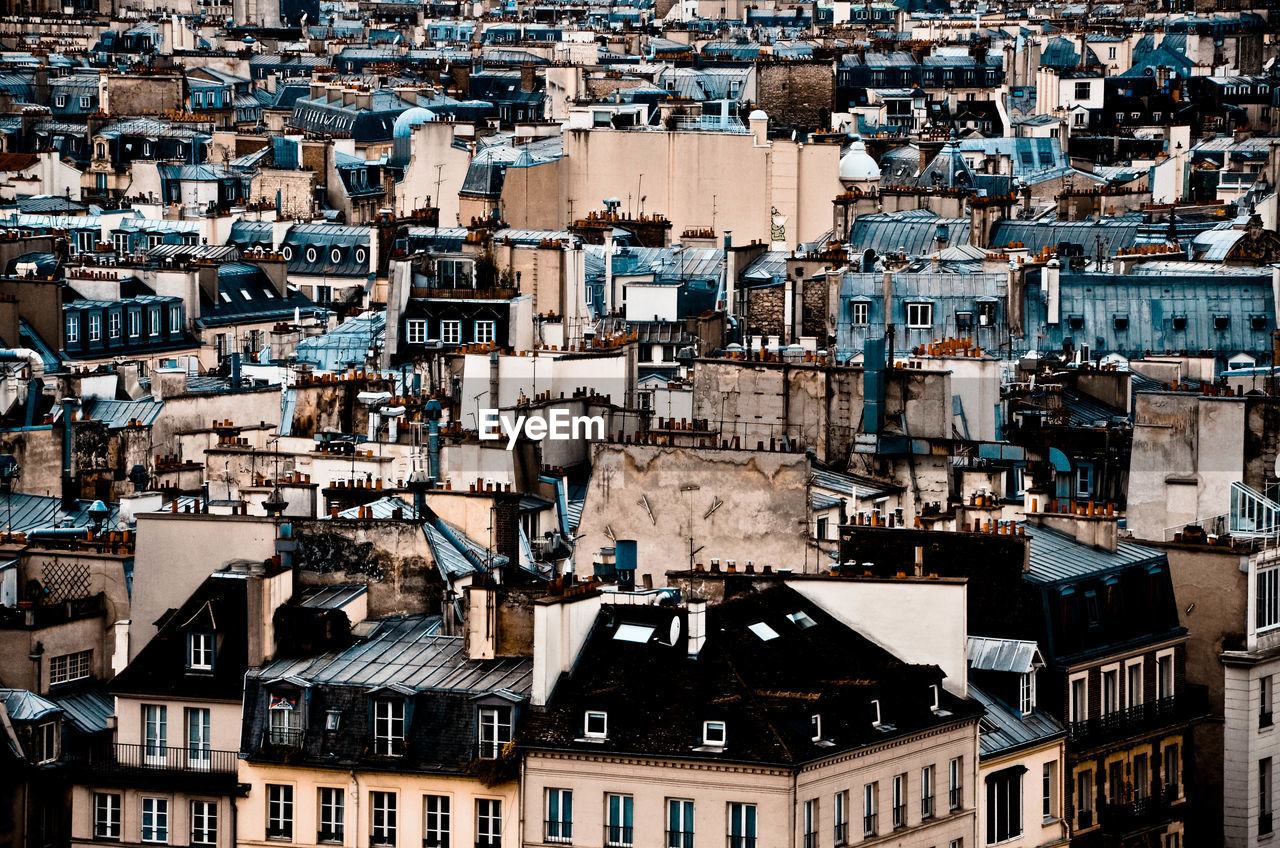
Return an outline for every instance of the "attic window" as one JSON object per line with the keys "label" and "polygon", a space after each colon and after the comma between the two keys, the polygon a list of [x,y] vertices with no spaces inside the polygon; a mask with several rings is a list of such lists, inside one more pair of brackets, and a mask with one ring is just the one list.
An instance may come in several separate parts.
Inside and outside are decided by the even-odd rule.
{"label": "attic window", "polygon": [[340,726],[341,713],[339,710],[327,710],[325,720],[325,731],[338,731]]}
{"label": "attic window", "polygon": [[250,292],[246,289],[241,289],[241,293],[243,297],[246,301],[251,301],[253,298]]}
{"label": "attic window", "polygon": [[797,625],[800,629],[805,630],[816,626],[816,622],[806,613],[802,611],[798,611],[793,613],[787,614],[787,618]]}
{"label": "attic window", "polygon": [[1080,330],[1083,328],[1084,320],[1082,315],[1070,315],[1067,320],[1068,326],[1071,330]]}
{"label": "attic window", "polygon": [[1127,330],[1129,322],[1128,314],[1120,314],[1114,316],[1113,320],[1114,324],[1114,328],[1118,331],[1122,331]]}
{"label": "attic window", "polygon": [[187,640],[188,651],[187,656],[187,668],[196,671],[212,671],[214,660],[214,634],[205,632],[188,633]]}
{"label": "attic window", "polygon": [[958,329],[967,329],[972,326],[973,314],[971,311],[956,311],[956,325]]}
{"label": "attic window", "polygon": [[726,723],[722,721],[705,721],[703,727],[703,746],[724,747],[727,739]]}
{"label": "attic window", "polygon": [[1214,316],[1214,328],[1218,331],[1224,331],[1228,329],[1230,325],[1230,316],[1220,314]]}
{"label": "attic window", "polygon": [[614,640],[644,644],[650,641],[656,629],[651,626],[623,623],[618,626],[613,636]]}
{"label": "attic window", "polygon": [[607,713],[600,711],[587,711],[585,715],[584,728],[584,734],[587,738],[602,739],[607,737]]}
{"label": "attic window", "polygon": [[1251,329],[1255,331],[1262,331],[1267,329],[1267,318],[1263,315],[1254,315],[1250,317]]}
{"label": "attic window", "polygon": [[1172,320],[1172,326],[1174,330],[1183,331],[1187,329],[1187,316],[1183,315],[1175,315]]}
{"label": "attic window", "polygon": [[227,303],[231,302],[231,297],[227,292],[223,291],[224,292],[220,292],[220,297],[223,301]]}
{"label": "attic window", "polygon": [[935,684],[930,685],[931,709],[936,712],[940,707],[940,698],[939,687]]}
{"label": "attic window", "polygon": [[817,742],[822,740],[822,723],[820,714],[815,714],[810,717],[811,740]]}
{"label": "attic window", "polygon": [[380,755],[398,755],[404,753],[405,729],[405,701],[401,699],[376,699],[373,706],[374,729],[373,740],[374,753]]}
{"label": "attic window", "polygon": [[778,638],[779,634],[770,626],[763,622],[758,622],[748,626],[748,629],[763,641],[769,641]]}

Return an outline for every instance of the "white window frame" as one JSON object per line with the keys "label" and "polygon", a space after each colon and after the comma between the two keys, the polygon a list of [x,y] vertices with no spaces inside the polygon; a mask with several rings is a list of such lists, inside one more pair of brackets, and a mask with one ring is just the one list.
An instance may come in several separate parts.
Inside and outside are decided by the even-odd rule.
{"label": "white window frame", "polygon": [[144,795],[141,799],[140,816],[140,841],[145,843],[158,844],[168,844],[169,818],[169,798],[165,797]]}
{"label": "white window frame", "polygon": [[266,821],[266,839],[292,842],[294,837],[294,818],[295,788],[293,784],[280,784],[268,783],[266,787],[267,812]]}
{"label": "white window frame", "polygon": [[374,703],[374,753],[382,756],[398,755],[403,752],[406,730],[406,702],[400,698],[375,698]]}
{"label": "white window frame", "polygon": [[89,341],[97,341],[101,340],[102,326],[101,317],[100,313],[90,313],[89,318]]}
{"label": "white window frame", "polygon": [[[1144,663],[1142,657],[1124,662],[1124,705],[1130,709],[1141,705],[1145,702]],[[1137,669],[1137,692],[1136,699],[1131,685],[1134,681],[1134,669]]]}
{"label": "white window frame", "polygon": [[424,848],[449,848],[450,844],[452,799],[450,795],[430,794],[424,796],[424,818],[423,841]]}
{"label": "white window frame", "polygon": [[218,801],[194,799],[189,802],[190,844],[195,845],[216,845],[218,833]]}
{"label": "white window frame", "polygon": [[1019,687],[1019,710],[1024,717],[1035,711],[1036,701],[1036,669],[1033,668],[1020,676]]}
{"label": "white window frame", "polygon": [[908,777],[906,773],[894,775],[892,783],[892,806],[891,810],[893,830],[905,828],[908,821],[906,801]]}
{"label": "white window frame", "polygon": [[[1170,648],[1156,652],[1156,684],[1155,699],[1174,698],[1176,687],[1176,658],[1174,649]],[[1167,681],[1165,678],[1167,668]]]}
{"label": "white window frame", "polygon": [[211,712],[210,708],[186,707],[184,711],[184,719],[187,743],[187,764],[191,769],[208,770],[211,764]]}
{"label": "white window frame", "polygon": [[198,671],[212,671],[214,666],[214,652],[216,641],[215,634],[207,632],[189,632],[187,640],[187,669]]}
{"label": "white window frame", "polygon": [[727,744],[727,726],[724,721],[716,720],[709,720],[703,722],[702,737],[702,745],[710,747],[717,747],[724,748]]}
{"label": "white window frame", "polygon": [[926,301],[911,301],[904,304],[906,323],[907,329],[931,329],[933,325],[933,319],[934,303]]}
{"label": "white window frame", "polygon": [[370,845],[390,847],[397,845],[398,825],[398,793],[393,790],[371,790],[369,794],[370,818]]}
{"label": "white window frame", "polygon": [[67,314],[65,322],[65,332],[67,343],[75,343],[79,341],[79,332],[80,322],[79,315],[75,314]]}
{"label": "white window frame", "polygon": [[[1182,748],[1179,742],[1172,742],[1161,747],[1160,751],[1161,755],[1161,784],[1166,792],[1171,785],[1177,789],[1177,799],[1181,799],[1184,795],[1184,778],[1181,760]],[[1174,752],[1172,759],[1177,773],[1175,781],[1171,781],[1169,776],[1170,750]]]}
{"label": "white window frame", "polygon": [[318,815],[317,842],[342,844],[345,836],[345,789],[338,787],[322,787],[317,790]]}
{"label": "white window frame", "polygon": [[474,321],[474,342],[481,344],[492,343],[496,337],[496,321],[491,319],[483,319]]}
{"label": "white window frame", "polygon": [[406,321],[406,334],[405,339],[407,344],[423,344],[426,340],[426,321],[422,319],[411,319]]}
{"label": "white window frame", "polygon": [[141,315],[139,311],[135,309],[130,309],[127,314],[128,318],[127,324],[128,328],[128,334],[130,338],[137,338],[140,334]]}
{"label": "white window frame", "polygon": [[1259,568],[1255,574],[1255,630],[1260,633],[1280,626],[1280,565],[1267,568]]}
{"label": "white window frame", "polygon": [[605,848],[632,848],[634,841],[634,795],[620,793],[608,793],[605,797]]}
{"label": "white window frame", "polygon": [[573,824],[573,793],[572,789],[554,788],[546,788],[544,799],[544,839],[546,843],[568,844],[572,842]]}
{"label": "white window frame", "polygon": [[167,738],[167,709],[166,705],[142,704],[142,722],[144,749],[144,762],[149,765],[162,765],[166,762],[168,753]]}
{"label": "white window frame", "polygon": [[869,326],[870,302],[860,300],[856,300],[851,302],[851,324],[854,326]]}
{"label": "white window frame", "polygon": [[[991,845],[1018,838],[1026,831],[1023,814],[1024,793],[1023,778],[1024,774],[1011,767],[993,773],[987,777],[986,783],[988,818],[984,844]],[[1007,821],[1008,832],[1002,834],[1000,830],[1002,803],[1004,808],[1004,817]],[[1011,789],[1002,795],[998,789],[1002,785],[1016,788],[1016,800]]]}
{"label": "white window frame", "polygon": [[878,830],[877,814],[878,800],[878,782],[864,784],[863,791],[863,832],[864,838],[874,837]]}
{"label": "white window frame", "polygon": [[108,326],[109,338],[114,339],[118,339],[121,334],[121,313],[117,310],[108,311]]}
{"label": "white window frame", "polygon": [[153,307],[148,310],[148,319],[150,335],[155,336],[160,334],[161,328],[160,312],[157,307]]}
{"label": "white window frame", "polygon": [[170,326],[170,333],[179,332],[182,328],[182,317],[180,304],[171,304],[169,308]]}
{"label": "white window frame", "polygon": [[476,844],[479,848],[484,845],[493,848],[502,844],[502,800],[493,798],[476,798]]}
{"label": "white window frame", "polygon": [[441,321],[441,340],[443,344],[461,344],[461,320],[446,319]]}
{"label": "white window frame", "polygon": [[949,760],[948,767],[948,805],[949,811],[955,811],[963,808],[963,757],[954,757]]}
{"label": "white window frame", "polygon": [[[1121,667],[1119,663],[1114,663],[1100,668],[1099,675],[1101,691],[1100,708],[1100,714],[1105,717],[1122,711],[1121,690]],[[1108,692],[1108,680],[1114,681],[1112,691]],[[1110,693],[1111,700],[1107,701]]]}
{"label": "white window frame", "polygon": [[[588,710],[584,716],[584,738],[601,739],[607,738],[608,722],[607,712],[602,711]],[[597,728],[593,730],[593,722],[598,724]]]}
{"label": "white window frame", "polygon": [[758,811],[756,803],[730,802],[727,805],[728,818],[727,837],[728,848],[755,848],[758,836]]}
{"label": "white window frame", "polygon": [[[1070,722],[1080,722],[1088,719],[1089,699],[1089,681],[1087,672],[1081,672],[1070,676],[1068,682],[1068,717]],[[1074,694],[1077,681],[1083,685],[1082,705],[1077,705]],[[1079,714],[1076,706],[1083,706],[1083,714]]]}
{"label": "white window frame", "polygon": [[503,747],[512,741],[514,715],[511,706],[481,706],[478,711],[478,737],[480,758],[495,759],[501,755]]}
{"label": "white window frame", "polygon": [[811,741],[815,742],[819,742],[823,739],[822,728],[822,718],[820,714],[814,714],[810,716],[810,733]]}
{"label": "white window frame", "polygon": [[122,794],[113,792],[95,792],[93,796],[93,840],[119,841],[122,836]]}
{"label": "white window frame", "polygon": [[41,764],[57,761],[59,754],[59,723],[56,719],[42,723],[37,726],[37,741],[38,747],[37,762]]}
{"label": "white window frame", "polygon": [[49,685],[55,685],[85,679],[91,676],[92,649],[52,657],[50,661],[49,670]]}
{"label": "white window frame", "polygon": [[1059,817],[1059,794],[1057,786],[1057,772],[1058,764],[1056,760],[1042,764],[1042,817],[1045,822],[1056,821]]}

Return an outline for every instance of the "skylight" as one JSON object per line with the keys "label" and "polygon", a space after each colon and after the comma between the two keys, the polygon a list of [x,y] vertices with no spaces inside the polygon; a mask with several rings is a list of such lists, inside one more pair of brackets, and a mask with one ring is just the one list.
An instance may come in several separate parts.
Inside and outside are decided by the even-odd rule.
{"label": "skylight", "polygon": [[803,630],[816,626],[816,622],[803,611],[796,612],[787,614],[787,618]]}
{"label": "skylight", "polygon": [[253,299],[251,293],[246,289],[241,289],[241,293],[243,297],[246,301],[250,301]]}
{"label": "skylight", "polygon": [[748,629],[763,641],[769,641],[778,638],[779,634],[770,626],[763,622],[758,622],[748,626]]}
{"label": "skylight", "polygon": [[652,626],[623,623],[619,625],[614,634],[614,640],[632,642],[642,644],[649,642],[653,636],[656,629]]}

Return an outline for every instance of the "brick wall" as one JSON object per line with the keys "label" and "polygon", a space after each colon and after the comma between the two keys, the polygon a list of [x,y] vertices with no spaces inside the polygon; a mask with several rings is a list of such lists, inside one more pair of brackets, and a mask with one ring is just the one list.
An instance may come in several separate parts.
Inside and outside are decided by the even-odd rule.
{"label": "brick wall", "polygon": [[757,94],[759,107],[767,113],[774,124],[819,127],[828,124],[834,96],[834,73],[830,64],[815,62],[792,62],[762,63],[757,66]]}

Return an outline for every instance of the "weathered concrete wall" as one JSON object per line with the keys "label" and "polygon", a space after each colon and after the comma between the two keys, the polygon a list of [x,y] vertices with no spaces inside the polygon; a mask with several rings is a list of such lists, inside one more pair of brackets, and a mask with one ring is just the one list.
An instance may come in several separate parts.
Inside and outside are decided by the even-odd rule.
{"label": "weathered concrete wall", "polygon": [[183,78],[176,74],[151,74],[147,75],[111,75],[106,78],[107,101],[105,106],[113,115],[156,115],[184,109]]}
{"label": "weathered concrete wall", "polygon": [[828,125],[834,99],[834,70],[830,62],[808,62],[789,61],[757,64],[757,90],[758,104],[776,124],[821,127]]}
{"label": "weathered concrete wall", "polygon": [[[638,543],[637,584],[647,575],[656,587],[666,584],[666,571],[690,567],[690,534],[698,562],[736,560],[740,569],[749,561],[802,571],[816,571],[821,565],[809,547],[806,487],[810,465],[802,454],[602,444],[596,448],[594,467],[579,529],[578,566],[580,574],[590,573],[592,559],[604,547],[613,547],[615,539],[635,539]],[[698,486],[694,491],[682,491],[683,486]]]}

